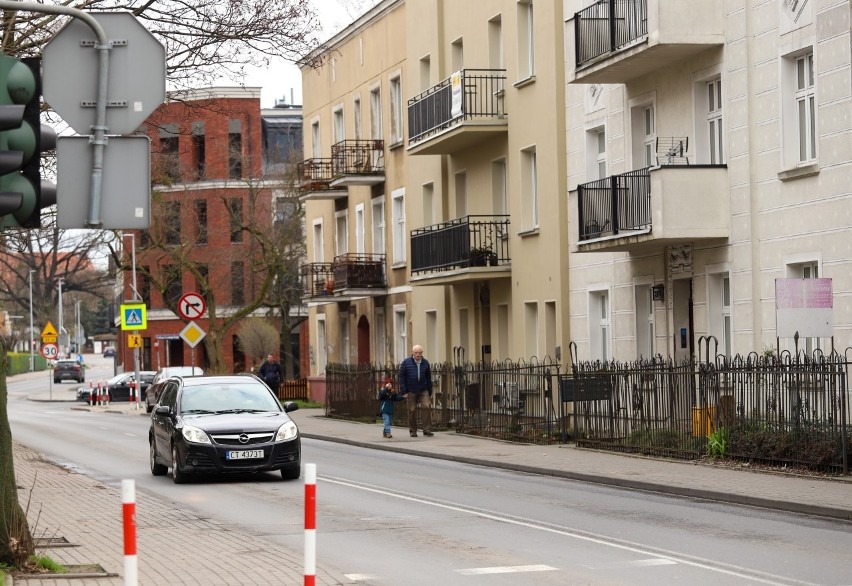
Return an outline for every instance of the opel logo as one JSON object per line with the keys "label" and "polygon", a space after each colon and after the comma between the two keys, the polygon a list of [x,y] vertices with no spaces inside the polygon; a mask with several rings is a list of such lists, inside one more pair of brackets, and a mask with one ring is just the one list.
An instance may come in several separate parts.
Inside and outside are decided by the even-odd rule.
{"label": "opel logo", "polygon": [[247,434],[243,433],[244,434],[240,434],[238,439],[241,444],[245,444],[249,442],[249,437]]}

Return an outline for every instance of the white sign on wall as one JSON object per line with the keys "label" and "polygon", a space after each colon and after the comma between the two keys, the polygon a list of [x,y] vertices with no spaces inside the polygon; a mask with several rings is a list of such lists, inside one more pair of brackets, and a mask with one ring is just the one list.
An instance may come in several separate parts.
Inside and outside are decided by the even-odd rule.
{"label": "white sign on wall", "polygon": [[778,337],[791,338],[798,332],[799,337],[819,337],[826,338],[834,336],[832,278],[818,278],[816,279],[776,279],[775,285],[776,315],[776,328]]}
{"label": "white sign on wall", "polygon": [[463,76],[461,71],[457,71],[451,75],[450,81],[451,89],[451,118],[455,119],[462,116],[464,114],[463,105]]}

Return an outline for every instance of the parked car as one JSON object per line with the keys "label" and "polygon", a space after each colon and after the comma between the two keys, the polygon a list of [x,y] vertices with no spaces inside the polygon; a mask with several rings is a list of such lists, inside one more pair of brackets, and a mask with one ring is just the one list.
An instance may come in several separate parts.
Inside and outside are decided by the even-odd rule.
{"label": "parked car", "polygon": [[159,400],[152,413],[149,435],[150,469],[154,476],[165,475],[170,467],[175,484],[185,483],[194,473],[253,472],[279,470],[284,480],[294,480],[300,478],[300,437],[297,426],[287,413],[298,409],[296,402],[285,402],[283,408],[275,394],[255,375],[173,377],[165,380]]}
{"label": "parked car", "polygon": [[103,351],[103,357],[114,357],[116,354],[115,348],[111,347],[106,347]]}
{"label": "parked car", "polygon": [[[130,383],[134,382],[135,378],[135,372],[128,372],[119,374],[106,381],[106,385],[108,392],[110,401],[129,401],[130,395]],[[151,384],[155,375],[155,371],[140,371],[140,398],[144,395]],[[91,387],[80,387],[77,391],[76,397],[78,401],[88,402],[90,399]]]}
{"label": "parked car", "polygon": [[60,359],[55,362],[53,370],[53,379],[54,383],[59,383],[64,380],[72,379],[79,383],[85,382],[85,370],[82,364],[75,359]]}
{"label": "parked car", "polygon": [[162,383],[169,378],[173,376],[193,376],[204,375],[203,369],[195,366],[172,366],[168,367],[163,367],[158,370],[151,384],[147,387],[145,395],[146,403],[146,411],[150,413],[157,402],[162,387]]}

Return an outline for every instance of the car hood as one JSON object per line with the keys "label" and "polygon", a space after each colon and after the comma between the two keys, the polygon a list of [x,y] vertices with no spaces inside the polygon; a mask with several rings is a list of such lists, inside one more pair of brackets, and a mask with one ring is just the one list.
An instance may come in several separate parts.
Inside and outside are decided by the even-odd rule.
{"label": "car hood", "polygon": [[274,430],[292,419],[285,412],[260,412],[262,413],[212,414],[188,415],[182,416],[185,424],[197,427],[207,432],[216,433],[233,431],[246,432]]}

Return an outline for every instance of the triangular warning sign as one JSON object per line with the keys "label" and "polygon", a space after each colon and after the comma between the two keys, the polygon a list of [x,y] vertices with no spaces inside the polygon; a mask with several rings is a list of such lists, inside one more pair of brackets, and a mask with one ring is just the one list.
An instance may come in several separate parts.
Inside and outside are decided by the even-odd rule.
{"label": "triangular warning sign", "polygon": [[57,336],[58,333],[52,322],[48,321],[41,333],[41,337],[48,336]]}
{"label": "triangular warning sign", "polygon": [[141,312],[138,310],[129,310],[126,317],[125,321],[127,325],[141,325],[142,323],[141,316]]}

